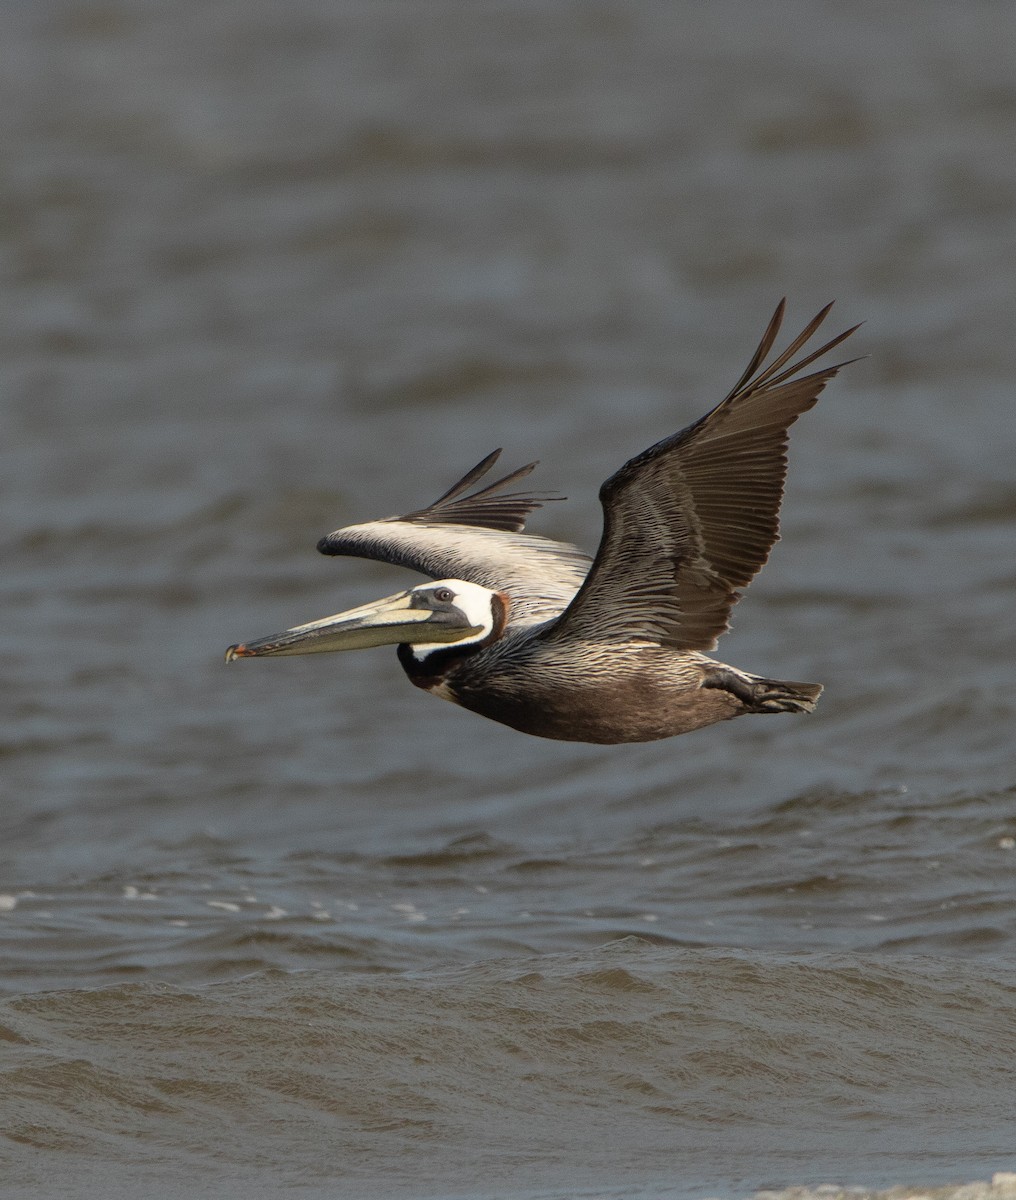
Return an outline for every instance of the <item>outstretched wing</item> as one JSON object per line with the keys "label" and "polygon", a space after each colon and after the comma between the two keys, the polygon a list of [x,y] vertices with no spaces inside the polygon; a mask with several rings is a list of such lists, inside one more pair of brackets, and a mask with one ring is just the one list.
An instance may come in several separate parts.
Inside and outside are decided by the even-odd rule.
{"label": "outstretched wing", "polygon": [[710,650],[729,627],[729,613],[739,594],[763,566],[778,535],[778,516],[786,473],[789,426],[816,401],[823,388],[845,362],[794,379],[807,366],[853,333],[857,325],[787,367],[821,324],[832,305],[826,306],[768,367],[763,366],[782,324],[786,301],[781,301],[748,367],[729,395],[703,418],[629,461],[601,486],[600,496],[604,511],[604,528],[596,559],[576,597],[543,637],[611,641],[645,641],[680,650]]}
{"label": "outstretched wing", "polygon": [[339,529],[321,539],[317,548],[326,555],[363,557],[413,569],[434,579],[455,578],[508,594],[511,603],[510,619],[513,624],[545,621],[560,614],[572,599],[586,575],[592,560],[577,547],[522,532],[528,515],[547,501],[561,498],[529,492],[502,492],[504,488],[528,475],[537,464],[531,463],[472,493],[468,490],[489,471],[502,452],[496,449],[430,506],[407,514]]}

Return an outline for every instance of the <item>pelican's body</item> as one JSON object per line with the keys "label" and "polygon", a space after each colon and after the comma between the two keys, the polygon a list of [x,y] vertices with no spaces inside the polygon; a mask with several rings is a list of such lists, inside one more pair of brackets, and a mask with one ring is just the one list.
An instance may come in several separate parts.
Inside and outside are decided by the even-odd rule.
{"label": "pelican's body", "polygon": [[632,644],[620,652],[605,647],[601,653],[586,646],[580,656],[548,654],[539,640],[519,631],[492,645],[488,653],[457,661],[437,653],[417,661],[409,647],[400,647],[399,657],[411,681],[421,688],[525,733],[561,740],[612,743],[656,740],[699,728],[750,710],[726,689],[701,687],[713,668],[725,669],[700,653],[679,654],[651,645]]}
{"label": "pelican's body", "polygon": [[501,452],[490,455],[431,506],[409,514],[340,529],[320,541],[322,553],[373,558],[414,569],[435,580],[367,606],[229,649],[227,658],[297,654],[395,644],[410,681],[426,691],[526,733],[562,740],[608,743],[647,741],[673,736],[745,713],[812,711],[822,686],[763,678],[706,657],[728,625],[730,608],[764,563],[778,535],[778,515],[785,475],[788,427],[815,402],[836,365],[799,378],[799,371],[852,333],[850,329],[790,367],[786,366],[829,312],[826,307],[770,366],[763,367],[783,319],[782,302],[742,378],[725,400],[697,422],[632,459],[603,485],[604,530],[595,560],[570,545],[523,533],[525,519],[546,497],[501,490],[530,471],[534,463],[485,488],[466,494]]}

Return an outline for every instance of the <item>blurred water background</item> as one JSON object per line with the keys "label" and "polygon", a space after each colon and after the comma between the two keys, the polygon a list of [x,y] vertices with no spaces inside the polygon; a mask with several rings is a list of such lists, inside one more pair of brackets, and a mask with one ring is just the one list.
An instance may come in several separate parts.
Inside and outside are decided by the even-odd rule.
{"label": "blurred water background", "polygon": [[[1013,747],[1016,287],[1016,9],[1001,0],[726,3],[338,0],[42,0],[4,7],[0,42],[5,138],[0,184],[3,566],[0,896],[3,1196],[682,1197],[824,1182],[946,1184],[1013,1169],[1016,1113],[1016,770]],[[814,718],[747,719],[655,745],[598,748],[532,740],[414,692],[390,650],[224,667],[224,646],[390,593],[413,579],[389,567],[318,557],[314,541],[335,526],[420,506],[496,445],[510,467],[540,457],[536,483],[572,497],[537,514],[532,529],[596,547],[599,483],[627,457],[698,416],[730,387],[782,294],[795,327],[836,297],[831,331],[864,319],[850,366],[794,431],[783,542],[741,606],[721,656],[749,669],[828,685]]]}

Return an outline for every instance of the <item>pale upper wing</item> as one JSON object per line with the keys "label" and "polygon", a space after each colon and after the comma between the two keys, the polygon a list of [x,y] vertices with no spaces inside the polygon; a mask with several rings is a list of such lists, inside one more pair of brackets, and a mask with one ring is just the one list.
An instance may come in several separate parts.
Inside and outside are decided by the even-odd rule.
{"label": "pale upper wing", "polygon": [[604,511],[604,529],[595,561],[575,599],[543,637],[608,641],[645,641],[680,650],[710,650],[729,625],[729,613],[739,594],[763,566],[778,535],[778,516],[786,473],[789,426],[816,401],[821,390],[843,363],[795,379],[801,370],[849,336],[855,326],[790,366],[786,365],[814,334],[832,306],[824,308],[780,356],[764,368],[782,321],[785,303],[781,301],[751,362],[732,392],[703,418],[629,461],[602,486],[600,496]]}
{"label": "pale upper wing", "polygon": [[586,575],[592,559],[576,547],[523,532],[525,521],[531,511],[553,497],[523,492],[503,493],[505,487],[530,473],[535,462],[479,490],[466,495],[469,488],[489,470],[500,454],[500,449],[485,458],[433,504],[409,514],[346,527],[329,534],[317,544],[323,554],[368,558],[415,570],[434,579],[462,579],[509,595],[512,624],[542,622],[559,615],[572,599]]}

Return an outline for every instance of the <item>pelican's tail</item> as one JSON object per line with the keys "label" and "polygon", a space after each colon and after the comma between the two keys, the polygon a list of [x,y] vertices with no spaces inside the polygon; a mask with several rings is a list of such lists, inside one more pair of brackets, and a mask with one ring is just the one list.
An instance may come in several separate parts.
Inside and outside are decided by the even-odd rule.
{"label": "pelican's tail", "polygon": [[822,685],[804,682],[775,680],[748,674],[719,664],[705,673],[701,686],[720,689],[730,692],[744,705],[744,713],[812,712],[823,690]]}
{"label": "pelican's tail", "polygon": [[752,695],[749,704],[750,711],[760,713],[792,712],[805,713],[813,711],[823,690],[822,685],[795,681],[783,681],[754,677],[752,681]]}

